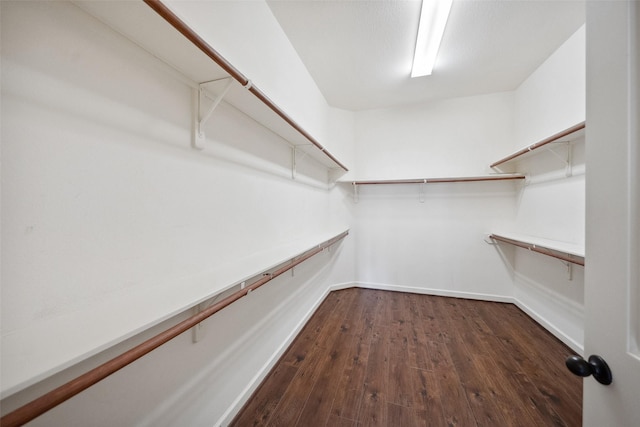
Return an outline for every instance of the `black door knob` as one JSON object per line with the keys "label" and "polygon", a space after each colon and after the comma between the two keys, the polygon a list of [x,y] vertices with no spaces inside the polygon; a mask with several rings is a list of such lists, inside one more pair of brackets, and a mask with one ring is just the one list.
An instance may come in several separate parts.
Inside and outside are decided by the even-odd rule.
{"label": "black door knob", "polygon": [[608,385],[612,383],[612,374],[610,369],[602,357],[595,355],[589,357],[588,361],[585,361],[581,356],[571,356],[566,359],[566,365],[569,370],[577,376],[586,377],[591,375],[600,383],[604,385]]}

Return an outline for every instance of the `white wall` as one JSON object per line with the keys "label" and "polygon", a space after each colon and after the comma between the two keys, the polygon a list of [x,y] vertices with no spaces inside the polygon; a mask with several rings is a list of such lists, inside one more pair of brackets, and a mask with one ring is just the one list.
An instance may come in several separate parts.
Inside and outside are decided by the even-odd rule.
{"label": "white wall", "polygon": [[[567,177],[566,165],[563,161],[567,153],[567,147],[559,145],[547,146],[554,150],[555,154],[544,150],[517,163],[514,167],[528,175],[528,184],[522,188],[517,197],[517,214],[510,230],[538,237],[583,245],[585,240],[585,141],[584,136],[572,143],[571,176]],[[515,91],[516,118],[514,150],[539,141],[585,120],[585,30],[584,25],[571,37]],[[515,249],[515,296],[521,307],[578,352],[583,346],[583,330],[584,267],[573,265],[573,275],[562,262],[521,249]]]}
{"label": "white wall", "polygon": [[[357,253],[357,280],[369,286],[383,287],[459,296],[502,300],[511,297],[512,281],[509,266],[490,244],[484,243],[483,236],[501,223],[512,220],[515,214],[515,192],[518,185],[511,182],[430,184],[424,188],[424,204],[419,201],[420,185],[359,186],[359,201],[355,206]],[[357,163],[358,179],[394,179],[487,174],[488,165],[509,149],[512,133],[513,95],[508,92],[474,97],[453,99],[395,109],[361,112],[357,114]]]}
{"label": "white wall", "polygon": [[[112,321],[122,323],[163,304],[181,289],[188,290],[199,277],[229,262],[306,236],[350,225],[350,214],[341,192],[290,180],[290,150],[278,138],[232,108],[222,105],[206,131],[209,139],[203,152],[190,149],[192,90],[153,58],[70,3],[55,2],[2,2],[2,340],[62,319],[77,319],[78,334],[92,337],[98,350],[108,322],[90,315],[112,305]],[[251,384],[255,386],[328,290],[328,285],[350,281],[354,274],[351,237],[332,252],[320,255],[296,270],[296,275],[278,279],[207,321],[204,340],[194,345],[188,333],[36,420],[35,425],[107,425],[164,424],[211,425],[247,397]],[[125,347],[123,343],[2,401],[3,413]],[[351,114],[329,109],[317,101],[312,110],[323,111],[324,122],[314,126],[329,135],[323,127],[332,122],[344,135],[335,139],[331,151],[350,153]],[[312,182],[327,174],[308,161],[298,171]],[[68,344],[54,335],[37,352],[41,355]],[[280,77],[266,74],[260,81],[277,93],[283,89],[269,79]],[[304,79],[294,82],[301,91],[318,91]],[[159,327],[130,339],[136,343]],[[50,371],[36,375],[49,375],[67,365],[62,364]],[[27,378],[13,392],[38,378]],[[32,355],[24,353],[24,363],[28,365]],[[186,316],[183,312],[166,323]]]}
{"label": "white wall", "polygon": [[515,93],[515,137],[513,141],[513,151],[539,141],[584,120],[585,116],[586,79],[585,70],[585,27],[582,26],[518,87]]}
{"label": "white wall", "polygon": [[356,210],[356,242],[357,280],[365,286],[414,292],[503,301],[510,300],[512,285],[509,265],[493,247],[484,241],[484,236],[499,224],[512,218],[514,214],[514,183],[435,184],[426,186],[424,203],[419,203],[418,186],[362,187]]}
{"label": "white wall", "polygon": [[358,112],[356,119],[357,179],[425,178],[429,177],[475,175],[489,173],[488,165],[508,151],[513,137],[513,94],[508,92],[473,97],[449,99],[399,108]]}
{"label": "white wall", "polygon": [[165,3],[183,20],[271,98],[278,105],[303,127],[314,136],[332,153],[351,169],[355,161],[353,147],[353,113],[329,106],[275,18],[265,0],[243,1],[214,1],[206,2],[173,0]]}

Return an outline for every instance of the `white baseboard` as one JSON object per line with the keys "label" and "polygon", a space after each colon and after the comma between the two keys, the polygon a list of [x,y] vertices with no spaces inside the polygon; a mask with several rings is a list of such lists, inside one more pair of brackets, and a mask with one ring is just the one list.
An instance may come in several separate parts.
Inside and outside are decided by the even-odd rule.
{"label": "white baseboard", "polygon": [[368,289],[384,290],[401,292],[450,297],[470,299],[489,301],[496,302],[514,303],[513,297],[492,294],[476,293],[428,288],[404,286],[378,283],[364,282],[353,282],[350,287],[356,287]]}
{"label": "white baseboard", "polygon": [[[559,293],[553,291],[552,286],[551,288],[533,280],[526,276],[515,271],[514,276],[514,288],[517,295],[518,290],[525,290],[525,288],[536,293],[548,303],[561,306],[562,312],[567,312],[574,316],[580,317],[584,317],[584,308],[582,304]],[[516,297],[517,299],[521,300],[520,298]]]}
{"label": "white baseboard", "polygon": [[582,356],[584,352],[583,344],[578,342],[563,332],[551,322],[521,301],[516,298],[514,304],[544,328],[569,347]]}
{"label": "white baseboard", "polygon": [[[515,291],[517,296],[514,299],[517,306],[528,315],[547,330],[577,353],[583,354],[584,348],[583,343],[574,336],[567,333],[567,327],[561,327],[557,318],[555,321],[546,316],[534,307],[549,306],[554,307],[554,311],[562,313],[567,320],[572,319],[584,319],[584,309],[583,305],[574,300],[563,295],[523,275],[516,272],[514,283]],[[523,293],[523,295],[518,295],[518,293]]]}

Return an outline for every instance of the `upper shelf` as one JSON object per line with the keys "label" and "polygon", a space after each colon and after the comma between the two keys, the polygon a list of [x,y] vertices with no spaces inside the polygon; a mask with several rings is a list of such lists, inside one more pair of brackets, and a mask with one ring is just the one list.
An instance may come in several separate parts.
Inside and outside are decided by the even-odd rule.
{"label": "upper shelf", "polygon": [[525,175],[519,174],[493,174],[491,175],[478,176],[456,177],[424,178],[414,179],[382,180],[368,180],[352,181],[352,185],[371,185],[394,184],[419,184],[442,183],[470,182],[489,181],[519,180],[526,179]]}
{"label": "upper shelf", "polygon": [[509,155],[491,164],[490,167],[494,168],[510,161],[528,154],[550,143],[562,143],[574,141],[583,136],[585,132],[585,122],[581,122],[549,137],[543,140],[528,146]]}
{"label": "upper shelf", "polygon": [[348,171],[347,167],[343,164],[245,76],[224,58],[183,21],[160,1],[139,1],[101,2],[80,0],[74,2],[81,8],[177,71],[190,82],[193,87],[207,82],[207,90],[219,96],[224,88],[224,80],[230,76],[234,82],[224,96],[224,101],[253,119],[330,169]]}

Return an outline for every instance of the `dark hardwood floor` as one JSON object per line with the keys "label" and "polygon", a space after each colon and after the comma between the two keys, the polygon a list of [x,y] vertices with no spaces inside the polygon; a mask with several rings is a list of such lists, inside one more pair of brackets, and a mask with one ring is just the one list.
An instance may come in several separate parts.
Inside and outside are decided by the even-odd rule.
{"label": "dark hardwood floor", "polygon": [[353,288],[331,293],[317,311],[233,422],[234,426],[450,426],[580,426],[582,414],[582,379],[571,375],[564,365],[565,358],[573,352],[512,304],[508,304]]}

